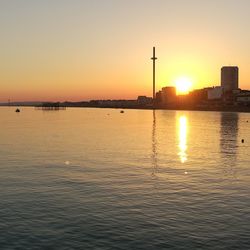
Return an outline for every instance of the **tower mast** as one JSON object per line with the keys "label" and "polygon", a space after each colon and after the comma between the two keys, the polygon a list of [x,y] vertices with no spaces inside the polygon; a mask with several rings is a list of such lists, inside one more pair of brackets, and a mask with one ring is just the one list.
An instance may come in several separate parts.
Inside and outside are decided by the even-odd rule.
{"label": "tower mast", "polygon": [[157,59],[155,55],[155,47],[153,47],[153,57],[150,59],[153,60],[153,100],[155,100],[155,62]]}

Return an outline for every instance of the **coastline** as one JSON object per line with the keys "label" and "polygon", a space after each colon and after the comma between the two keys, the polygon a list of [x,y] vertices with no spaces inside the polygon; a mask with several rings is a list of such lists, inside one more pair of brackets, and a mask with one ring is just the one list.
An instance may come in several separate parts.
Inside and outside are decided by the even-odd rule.
{"label": "coastline", "polygon": [[[208,112],[206,111],[215,112],[229,112],[246,113],[250,113],[250,107],[246,106],[220,106],[222,107],[204,106],[200,107],[194,106],[176,106],[168,107],[154,106],[156,107],[148,106],[107,106],[87,105],[64,105],[63,102],[60,106],[60,107],[65,108],[90,108],[111,109],[124,109],[151,110],[161,110],[182,111],[201,111]],[[14,107],[12,108],[21,107],[30,107],[37,108],[42,106],[32,105],[28,104],[16,103],[17,104],[10,105],[4,104],[0,104],[0,107]]]}

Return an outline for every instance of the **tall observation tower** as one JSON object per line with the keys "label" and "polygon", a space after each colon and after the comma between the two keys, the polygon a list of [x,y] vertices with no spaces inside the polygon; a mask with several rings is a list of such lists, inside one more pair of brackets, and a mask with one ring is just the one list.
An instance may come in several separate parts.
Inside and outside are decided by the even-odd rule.
{"label": "tall observation tower", "polygon": [[155,47],[153,47],[153,57],[150,59],[153,60],[153,100],[155,100],[155,62],[157,59],[155,55]]}

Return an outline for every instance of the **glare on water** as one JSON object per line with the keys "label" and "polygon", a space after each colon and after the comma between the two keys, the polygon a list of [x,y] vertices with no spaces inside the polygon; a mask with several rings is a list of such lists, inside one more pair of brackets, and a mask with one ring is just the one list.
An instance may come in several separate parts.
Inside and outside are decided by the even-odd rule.
{"label": "glare on water", "polygon": [[178,118],[179,120],[178,128],[179,136],[179,152],[178,154],[182,163],[185,163],[187,160],[187,137],[188,129],[187,118],[186,116],[182,116]]}

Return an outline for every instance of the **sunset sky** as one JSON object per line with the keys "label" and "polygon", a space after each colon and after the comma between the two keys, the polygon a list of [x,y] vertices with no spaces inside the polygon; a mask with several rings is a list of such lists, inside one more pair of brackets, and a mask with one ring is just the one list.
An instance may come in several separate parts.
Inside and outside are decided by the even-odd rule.
{"label": "sunset sky", "polygon": [[13,101],[76,101],[94,99],[117,99],[121,98],[134,99],[139,95],[152,95],[152,63],[149,59],[152,55],[152,47],[156,46],[157,64],[157,89],[169,85],[174,85],[176,80],[181,77],[187,77],[192,83],[192,88],[220,85],[220,68],[224,65],[238,65],[240,70],[240,88],[245,89],[250,89],[250,0],[111,0],[0,0],[0,29],[1,33],[0,46],[0,102]]}

